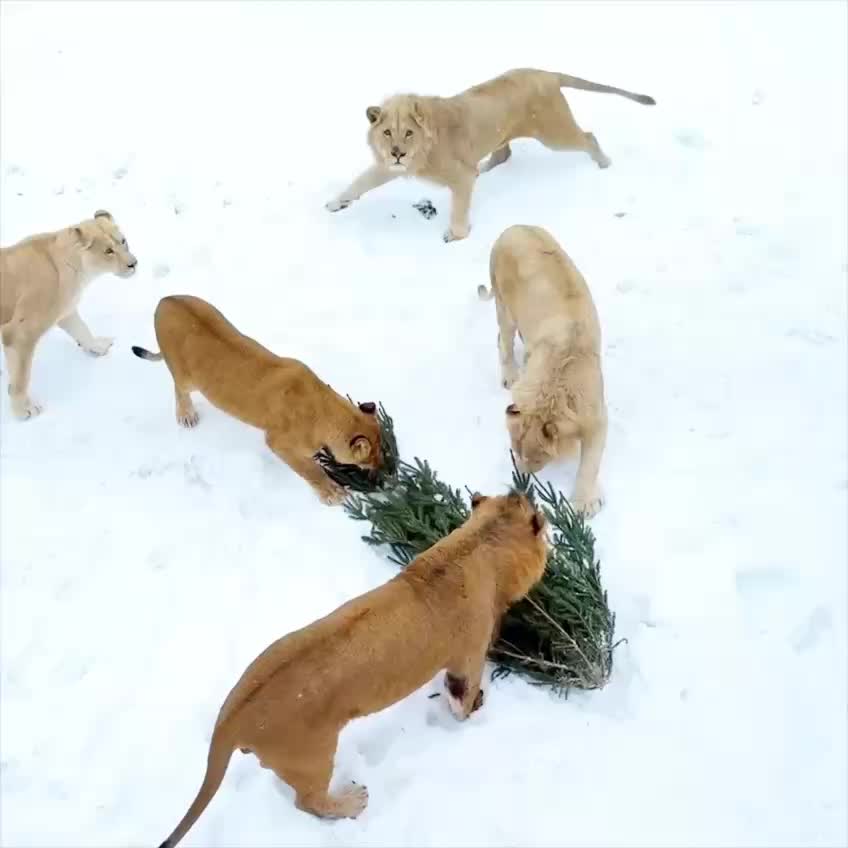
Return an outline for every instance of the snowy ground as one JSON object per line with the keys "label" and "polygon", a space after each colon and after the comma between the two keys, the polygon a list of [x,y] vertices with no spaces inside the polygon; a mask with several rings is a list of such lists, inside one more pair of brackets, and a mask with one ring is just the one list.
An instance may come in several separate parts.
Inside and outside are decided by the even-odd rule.
{"label": "snowy ground", "polygon": [[[109,357],[88,359],[57,329],[41,341],[32,387],[46,413],[25,425],[10,418],[2,374],[1,843],[10,847],[158,845],[185,811],[203,776],[209,733],[222,700],[245,666],[267,643],[393,575],[393,566],[358,540],[363,528],[318,501],[263,445],[262,437],[199,401],[203,424],[192,433],[176,428],[168,371],[132,357],[130,344],[153,346],[152,311],[163,294],[196,292],[276,352],[303,358],[333,385],[362,400],[382,400],[395,418],[403,452],[428,458],[446,481],[494,493],[510,481],[493,307],[476,300],[492,241],[510,223],[537,223],[554,231],[589,281],[601,316],[611,429],[602,475],[608,503],[593,525],[622,645],[607,689],[558,700],[513,678],[491,686],[485,709],[461,727],[425,691],[343,732],[336,776],[367,783],[372,801],[360,820],[327,824],[295,811],[291,791],[249,757],[235,756],[222,789],[186,839],[185,846],[844,846],[848,840],[846,766],[846,26],[845,3],[376,4],[14,4],[3,1],[0,52],[3,244],[110,209],[142,264],[136,278],[95,282],[81,308],[95,333],[117,337]],[[600,172],[585,155],[552,153],[533,142],[517,143],[511,162],[479,180],[469,240],[444,245],[448,193],[420,183],[396,182],[336,216],[322,207],[367,161],[365,106],[399,89],[447,94],[518,65],[564,71],[655,95],[654,109],[609,96],[566,92],[580,123],[595,132],[614,165]],[[568,491],[575,469],[566,465],[546,475]],[[426,196],[440,212],[427,222],[411,206]]]}

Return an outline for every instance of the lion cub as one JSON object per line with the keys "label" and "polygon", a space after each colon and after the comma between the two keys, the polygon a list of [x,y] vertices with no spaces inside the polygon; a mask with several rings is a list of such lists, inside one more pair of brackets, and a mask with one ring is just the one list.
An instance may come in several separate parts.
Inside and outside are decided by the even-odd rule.
{"label": "lion cub", "polygon": [[[601,333],[596,308],[584,278],[551,234],[539,227],[518,225],[506,229],[494,243],[490,255],[491,292],[481,285],[477,288],[481,299],[495,298],[499,331],[498,340],[504,387],[512,389],[513,402],[506,408],[506,421],[513,449],[521,466],[534,473],[556,458],[572,455],[580,442],[580,460],[571,504],[589,518],[603,506],[597,480],[607,432],[607,415],[600,355]],[[514,335],[517,329],[525,345],[525,370],[519,378],[514,361]]]}
{"label": "lion cub", "polygon": [[58,325],[85,351],[97,356],[106,354],[114,341],[110,338],[94,336],[77,311],[78,304],[85,289],[96,278],[108,272],[125,279],[136,273],[137,260],[129,251],[126,239],[109,213],[99,209],[92,218],[62,230],[34,235],[0,250],[0,332],[9,373],[9,392],[12,411],[17,418],[26,420],[39,414],[44,408],[29,396],[29,385],[34,352],[40,338],[54,325]]}
{"label": "lion cub", "polygon": [[535,510],[525,495],[514,492],[504,496],[473,496],[471,513],[465,523],[413,560],[404,570],[388,582],[344,604],[329,615],[274,642],[252,662],[223,703],[211,738],[206,774],[194,802],[161,848],[172,848],[184,837],[220,787],[234,749],[251,753],[296,791],[295,806],[323,818],[358,817],[368,802],[367,788],[354,784],[335,795],[328,792],[339,733],[350,720],[380,711],[413,693],[445,668],[448,704],[456,719],[463,720],[483,704],[481,681],[486,655],[504,611],[528,592],[544,574],[547,551],[544,516]]}
{"label": "lion cub", "polygon": [[[591,132],[585,132],[578,126],[560,89],[564,87],[616,94],[645,105],[655,105],[654,98],[560,73],[529,69],[516,69],[448,98],[400,94],[389,98],[380,106],[369,106],[365,112],[370,125],[367,139],[376,161],[335,199],[325,205],[332,212],[345,208],[364,194],[400,176],[415,176],[449,187],[452,197],[450,226],[444,235],[445,242],[465,238],[470,231],[469,212],[473,188],[479,174],[505,162],[511,155],[510,141],[520,138],[534,138],[552,150],[585,150],[601,169],[612,164]],[[487,161],[480,167],[480,160],[488,156]]]}
{"label": "lion cub", "polygon": [[345,490],[332,480],[313,458],[325,446],[339,462],[355,464],[374,473],[382,466],[381,431],[374,402],[360,404],[358,408],[333,390],[301,361],[277,356],[250,337],[242,334],[212,305],[194,296],[178,295],[161,298],[154,315],[155,333],[162,353],[153,353],[135,345],[132,349],[138,357],[153,361],[164,359],[174,381],[177,423],[185,427],[195,427],[199,418],[189,393],[199,390],[214,406],[265,432],[268,447],[311,485],[324,504],[339,504],[345,497]]}

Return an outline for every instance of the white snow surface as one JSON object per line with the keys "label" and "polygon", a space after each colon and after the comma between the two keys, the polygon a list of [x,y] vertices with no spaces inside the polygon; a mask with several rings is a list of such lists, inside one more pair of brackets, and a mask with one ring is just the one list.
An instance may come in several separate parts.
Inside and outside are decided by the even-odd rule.
{"label": "white snow surface", "polygon": [[[848,842],[846,760],[846,378],[846,4],[837,2],[663,3],[58,3],[4,3],[0,44],[2,245],[110,209],[126,233],[141,266],[133,279],[101,278],[87,291],[80,310],[96,334],[117,338],[108,357],[92,359],[55,329],[37,347],[31,390],[46,412],[25,424],[12,419],[2,378],[1,844],[10,847],[156,845],[170,833],[200,786],[216,711],[244,668],[267,644],[397,573],[384,555],[359,541],[366,528],[327,506],[265,447],[262,436],[196,398],[202,424],[192,432],[176,426],[168,369],[134,358],[131,344],[155,347],[151,315],[160,296],[197,293],[273,351],[303,359],[338,390],[383,403],[395,419],[403,456],[427,458],[445,481],[494,494],[511,482],[493,305],[477,301],[493,241],[508,225],[531,222],[550,229],[583,271],[600,313],[611,432],[601,474],[607,503],[592,525],[621,644],[607,688],[562,699],[514,677],[490,684],[485,708],[460,725],[428,688],[342,732],[334,780],[366,783],[371,804],[358,820],[322,822],[295,809],[292,790],[238,752],[215,799],[182,843],[187,846],[844,846]],[[614,165],[601,172],[585,154],[552,152],[533,141],[517,142],[510,162],[479,179],[468,240],[444,245],[448,191],[415,181],[396,181],[334,215],[323,207],[367,162],[365,107],[398,90],[446,94],[522,65],[557,70],[651,94],[659,105],[647,108],[613,96],[566,91],[579,123],[594,131]],[[541,475],[569,493],[576,469],[566,463]],[[428,222],[411,205],[424,197],[439,209]]]}

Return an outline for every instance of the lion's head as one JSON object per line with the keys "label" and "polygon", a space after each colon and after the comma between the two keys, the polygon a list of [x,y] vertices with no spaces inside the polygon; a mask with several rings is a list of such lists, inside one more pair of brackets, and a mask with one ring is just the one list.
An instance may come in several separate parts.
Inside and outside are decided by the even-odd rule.
{"label": "lion's head", "polygon": [[397,95],[388,99],[380,106],[369,106],[365,111],[369,122],[368,141],[378,163],[393,172],[414,172],[426,157],[432,143],[432,131],[420,99],[412,95]]}
{"label": "lion's head", "polygon": [[506,424],[510,437],[512,450],[515,455],[519,469],[525,472],[535,473],[560,456],[572,452],[579,433],[576,418],[567,411],[557,415],[552,412],[547,415],[534,410],[521,410],[513,403],[506,408]]}
{"label": "lion's head", "polygon": [[331,447],[334,459],[339,463],[356,465],[375,474],[382,467],[383,459],[381,444],[381,429],[377,414],[376,404],[371,401],[354,406],[354,413],[347,429]]}
{"label": "lion's head", "polygon": [[84,271],[93,275],[109,273],[125,278],[132,276],[136,271],[137,259],[129,250],[126,239],[109,212],[98,210],[92,219],[87,220],[72,228],[70,233],[75,240]]}
{"label": "lion's head", "polygon": [[485,532],[494,534],[501,555],[492,559],[498,566],[497,582],[504,600],[511,603],[523,597],[543,575],[549,546],[546,532],[548,523],[544,513],[533,505],[525,493],[513,490],[509,494],[500,496],[486,496],[479,493],[472,495],[471,502],[472,510],[468,520],[469,525],[486,526]]}

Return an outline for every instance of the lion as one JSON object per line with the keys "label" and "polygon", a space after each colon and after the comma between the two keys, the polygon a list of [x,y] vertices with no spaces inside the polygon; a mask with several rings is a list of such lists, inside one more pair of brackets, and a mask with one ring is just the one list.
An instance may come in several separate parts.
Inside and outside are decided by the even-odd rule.
{"label": "lion", "polygon": [[248,667],[223,703],[213,731],[205,776],[195,800],[161,848],[173,848],[184,837],[220,787],[234,750],[250,753],[296,791],[295,807],[323,818],[355,818],[367,807],[368,788],[354,783],[335,795],[328,792],[339,734],[349,721],[383,710],[419,689],[444,669],[447,703],[457,720],[464,720],[483,705],[482,677],[487,652],[496,635],[500,619],[509,606],[524,597],[543,575],[548,551],[545,518],[521,492],[498,496],[473,495],[471,513],[462,525],[415,558],[403,571],[382,585],[350,601],[323,618],[272,643]]}
{"label": "lion", "polygon": [[382,466],[381,429],[374,402],[355,404],[339,395],[307,366],[296,359],[279,357],[235,328],[214,306],[196,296],[177,295],[162,297],[154,313],[155,333],[161,352],[155,353],[133,345],[134,355],[153,362],[164,359],[174,381],[177,423],[191,429],[200,421],[190,393],[199,390],[211,404],[242,421],[264,431],[268,447],[313,488],[321,501],[328,505],[341,503],[346,497],[345,489],[331,479],[313,457],[325,447],[338,462],[358,465],[374,477]]}
{"label": "lion", "polygon": [[[591,518],[604,505],[597,481],[607,433],[607,417],[601,361],[601,332],[597,312],[586,282],[576,266],[550,233],[538,226],[515,225],[506,229],[495,242],[490,253],[491,290],[480,284],[478,294],[483,300],[495,299],[499,332],[498,341],[504,388],[511,388],[513,401],[506,409],[506,424],[518,466],[533,474],[555,459],[572,456],[580,444],[580,459],[571,503],[575,510]],[[524,372],[519,376],[514,362],[514,336],[517,329],[525,346]]]}
{"label": "lion", "polygon": [[470,232],[469,213],[473,189],[478,176],[507,161],[511,155],[510,141],[521,138],[534,138],[552,150],[578,150],[587,152],[601,169],[612,163],[600,147],[595,136],[579,127],[560,89],[564,87],[616,94],[645,105],[656,105],[652,97],[558,73],[529,69],[516,69],[448,98],[405,94],[394,95],[378,106],[368,106],[365,113],[370,124],[367,139],[376,162],[324,207],[332,212],[346,208],[365,193],[401,176],[418,177],[448,187],[452,197],[450,225],[443,237],[446,242],[466,238]]}
{"label": "lion", "polygon": [[31,398],[29,391],[33,356],[39,340],[54,324],[62,329],[85,351],[96,356],[105,356],[113,342],[112,338],[94,336],[78,312],[78,305],[85,288],[96,278],[108,272],[124,279],[134,276],[138,260],[129,250],[126,239],[109,212],[99,209],[91,219],[58,231],[33,235],[0,250],[0,334],[9,371],[9,393],[12,412],[19,420],[28,420],[40,414],[45,407]]}

